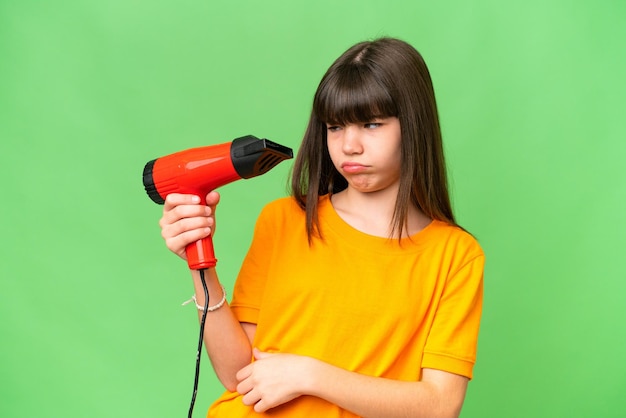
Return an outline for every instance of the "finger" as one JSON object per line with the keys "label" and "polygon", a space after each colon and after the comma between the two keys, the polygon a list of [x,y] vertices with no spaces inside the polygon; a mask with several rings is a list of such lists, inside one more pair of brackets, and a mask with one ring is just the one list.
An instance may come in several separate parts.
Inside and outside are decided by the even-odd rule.
{"label": "finger", "polygon": [[213,232],[214,219],[206,217],[195,217],[191,218],[184,218],[170,224],[162,220],[162,225],[161,234],[166,243],[167,247],[172,251],[178,254],[182,254],[182,250],[188,245],[192,243],[208,236]]}
{"label": "finger", "polygon": [[264,403],[264,399],[260,399],[259,401],[254,404],[254,408],[255,412],[260,413],[262,413],[268,410],[273,405],[270,405],[265,402]]}
{"label": "finger", "polygon": [[160,228],[165,228],[187,218],[199,218],[210,219],[210,225],[214,224],[213,212],[208,206],[200,205],[178,205],[169,210],[164,209],[161,219],[159,221]]}
{"label": "finger", "polygon": [[172,224],[182,219],[187,218],[203,217],[208,219],[209,217],[213,218],[213,211],[210,207],[203,205],[178,205],[168,211],[164,210],[162,218],[164,224]]}
{"label": "finger", "polygon": [[165,241],[167,248],[181,257],[186,259],[186,250],[187,246],[208,236],[209,236],[209,232],[203,232],[200,230],[195,230],[193,231],[189,231],[175,237],[167,238]]}
{"label": "finger", "polygon": [[211,234],[213,229],[213,219],[204,217],[196,217],[192,218],[188,218],[182,219],[172,224],[165,225],[161,231],[161,235],[165,240],[191,234],[195,236],[189,238],[194,241],[198,239],[203,238]]}
{"label": "finger", "polygon": [[250,380],[251,379],[245,379],[239,383],[236,388],[236,390],[239,394],[244,395],[248,394],[253,388],[254,387]]}
{"label": "finger", "polygon": [[210,206],[215,206],[219,203],[220,199],[220,194],[216,191],[210,191],[206,196],[206,204]]}
{"label": "finger", "polygon": [[253,364],[249,364],[241,369],[236,373],[236,379],[240,382],[241,382],[251,376],[253,367]]}
{"label": "finger", "polygon": [[254,349],[253,347],[253,352],[255,359],[260,360],[271,356],[274,354],[264,352],[255,347]]}
{"label": "finger", "polygon": [[[206,199],[206,203],[211,210],[211,215],[214,219],[215,216],[215,212],[218,204],[220,200],[220,195],[217,191],[212,191],[207,194]],[[214,222],[212,229],[212,234],[216,233],[215,232],[215,224]]]}
{"label": "finger", "polygon": [[242,396],[242,401],[245,405],[249,406],[254,405],[261,401],[261,398],[259,394],[253,390],[251,390]]}
{"label": "finger", "polygon": [[170,193],[166,198],[164,204],[165,210],[170,210],[174,207],[180,205],[187,204],[191,205],[192,204],[198,204],[202,202],[199,196],[188,194]]}

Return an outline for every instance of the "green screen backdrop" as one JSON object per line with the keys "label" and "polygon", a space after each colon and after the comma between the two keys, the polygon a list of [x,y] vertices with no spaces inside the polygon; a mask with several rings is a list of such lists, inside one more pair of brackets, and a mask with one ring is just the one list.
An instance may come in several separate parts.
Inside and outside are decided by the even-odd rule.
{"label": "green screen backdrop", "polygon": [[[0,171],[2,175],[0,293],[0,417],[186,417],[192,390],[198,327],[195,309],[179,306],[193,291],[185,264],[165,249],[157,223],[162,209],[147,198],[140,179],[146,161],[189,147],[220,143],[251,133],[297,149],[308,117],[312,96],[324,71],[338,55],[355,42],[384,35],[402,37],[421,51],[430,66],[439,104],[455,209],[461,224],[475,234],[486,252],[485,303],[475,376],[468,391],[462,417],[624,417],[626,382],[626,271],[623,254],[626,249],[625,105],[626,91],[626,4],[620,0],[440,1],[257,1],[67,0],[54,2],[0,0]],[[219,274],[229,293],[249,242],[256,217],[263,204],[285,194],[290,161],[261,177],[223,187],[216,244]],[[222,390],[204,358],[195,416],[202,416]]]}

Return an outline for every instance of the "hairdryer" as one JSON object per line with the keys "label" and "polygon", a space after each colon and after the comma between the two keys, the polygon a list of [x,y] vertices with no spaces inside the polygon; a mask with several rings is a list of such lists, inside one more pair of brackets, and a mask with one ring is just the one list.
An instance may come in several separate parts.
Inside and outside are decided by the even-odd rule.
{"label": "hairdryer", "polygon": [[[148,195],[156,204],[163,204],[170,193],[196,194],[203,200],[210,191],[237,180],[255,177],[265,173],[282,161],[293,157],[292,149],[268,140],[248,135],[227,143],[190,149],[152,160],[145,165],[143,173],[143,184]],[[216,260],[211,236],[186,246],[187,263],[191,269],[199,270],[216,266]]]}

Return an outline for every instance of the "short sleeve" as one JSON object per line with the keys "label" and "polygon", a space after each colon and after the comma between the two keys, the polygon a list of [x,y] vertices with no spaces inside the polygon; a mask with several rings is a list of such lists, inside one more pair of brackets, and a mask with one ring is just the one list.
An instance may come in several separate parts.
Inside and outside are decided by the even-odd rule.
{"label": "short sleeve", "polygon": [[266,206],[261,212],[255,225],[252,241],[241,267],[235,283],[232,301],[230,305],[237,319],[241,322],[257,323],[261,304],[268,272],[268,260],[271,254],[272,243],[271,210]]}
{"label": "short sleeve", "polygon": [[472,373],[476,358],[477,344],[483,299],[483,283],[484,255],[479,248],[477,254],[474,250],[460,266],[451,272],[444,288],[425,347],[422,368],[429,368],[441,370],[472,378]]}

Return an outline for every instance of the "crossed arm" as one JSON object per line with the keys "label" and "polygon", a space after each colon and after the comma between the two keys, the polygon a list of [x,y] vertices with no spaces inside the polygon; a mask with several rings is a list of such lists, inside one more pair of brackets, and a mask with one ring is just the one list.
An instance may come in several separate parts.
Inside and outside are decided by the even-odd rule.
{"label": "crossed arm", "polygon": [[[251,406],[258,412],[263,412],[304,395],[316,396],[363,417],[458,417],[465,396],[468,378],[435,369],[423,369],[421,381],[409,382],[368,376],[348,371],[313,358],[299,355],[265,353],[252,348],[256,328],[254,324],[238,322],[229,306],[225,306],[211,314],[205,326],[206,348],[217,375],[227,389],[242,394],[244,404]],[[221,289],[214,269],[209,269],[207,280],[212,301],[221,298]],[[203,293],[199,287],[199,280],[194,280],[198,299]],[[249,362],[254,355],[255,361]]]}
{"label": "crossed arm", "polygon": [[368,376],[348,371],[309,357],[286,354],[270,354],[254,350],[256,361],[241,369],[236,375],[239,382],[236,389],[242,395],[244,404],[252,406],[259,413],[287,402],[301,395],[311,395],[321,398],[363,417],[457,417],[460,412],[467,386],[467,378],[438,370],[423,369],[423,379],[418,382],[407,382]]}

